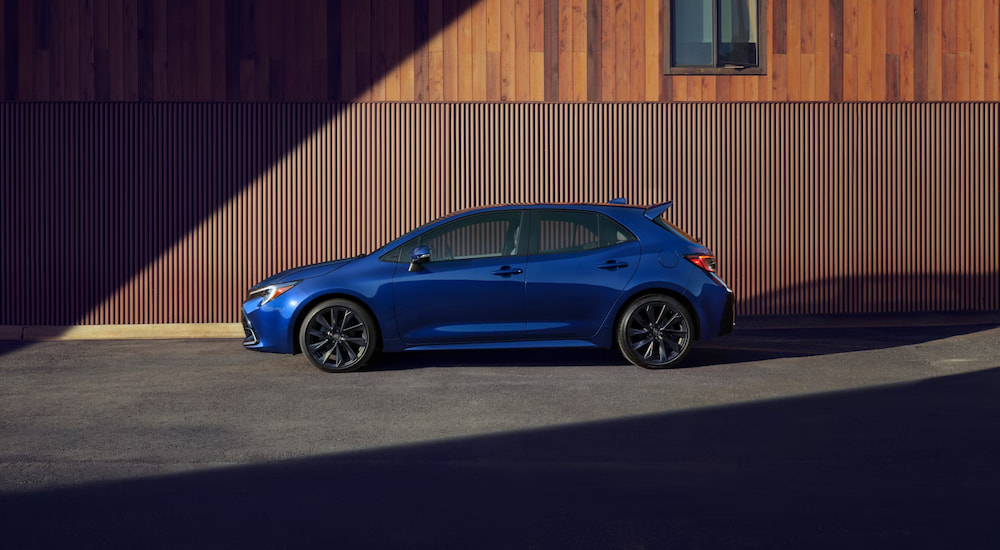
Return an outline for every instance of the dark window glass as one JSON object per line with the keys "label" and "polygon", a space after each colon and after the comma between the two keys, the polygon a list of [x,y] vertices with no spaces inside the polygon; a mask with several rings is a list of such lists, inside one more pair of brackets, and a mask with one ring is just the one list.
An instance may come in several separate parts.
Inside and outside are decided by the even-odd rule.
{"label": "dark window glass", "polygon": [[596,213],[586,212],[558,211],[543,211],[538,213],[537,234],[537,254],[544,254],[572,252],[585,250],[599,247],[599,221]]}
{"label": "dark window glass", "polygon": [[672,5],[671,30],[673,61],[673,66],[714,66],[712,50],[713,36],[712,27],[712,0],[673,0]]}
{"label": "dark window glass", "polygon": [[623,226],[614,220],[601,214],[600,219],[600,232],[601,246],[611,246],[635,240],[635,236]]}
{"label": "dark window glass", "polygon": [[670,23],[667,45],[670,51],[668,72],[682,74],[687,70],[691,72],[733,72],[751,68],[758,69],[749,74],[762,74],[763,62],[761,55],[763,48],[762,7],[764,0],[668,0]]}
{"label": "dark window glass", "polygon": [[758,14],[756,0],[720,0],[718,16],[718,64],[727,64],[747,66],[758,66],[758,45],[757,20]]}
{"label": "dark window glass", "polygon": [[394,249],[380,257],[380,261],[389,262],[399,262],[402,250],[407,245],[403,245]]}
{"label": "dark window glass", "polygon": [[510,256],[516,254],[518,246],[521,212],[497,212],[468,216],[427,233],[405,245],[399,260],[409,262],[409,251],[416,246],[428,246],[431,251],[431,262],[491,257]]}
{"label": "dark window glass", "polygon": [[604,215],[594,212],[570,211],[534,211],[534,216],[531,254],[553,254],[579,252],[617,244],[633,240],[634,236],[620,224]]}

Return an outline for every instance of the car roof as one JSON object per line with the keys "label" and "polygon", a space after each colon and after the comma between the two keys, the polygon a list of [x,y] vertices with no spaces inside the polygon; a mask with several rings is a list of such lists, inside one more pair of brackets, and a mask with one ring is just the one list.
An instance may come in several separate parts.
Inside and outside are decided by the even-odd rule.
{"label": "car roof", "polygon": [[451,212],[423,224],[393,239],[378,250],[389,249],[400,244],[403,239],[411,236],[418,231],[425,231],[435,226],[446,223],[456,217],[474,213],[487,212],[509,209],[543,209],[547,208],[602,211],[607,212],[613,210],[636,212],[641,212],[649,218],[660,216],[673,202],[669,202],[651,205],[637,204],[623,204],[619,202],[608,203],[582,202],[527,202],[523,203],[503,203],[465,208]]}
{"label": "car roof", "polygon": [[547,208],[562,208],[611,209],[628,209],[645,211],[653,205],[583,202],[527,202],[525,203],[504,203],[472,207],[463,209],[450,213],[446,217],[478,211],[486,211],[495,209],[518,208],[532,209]]}

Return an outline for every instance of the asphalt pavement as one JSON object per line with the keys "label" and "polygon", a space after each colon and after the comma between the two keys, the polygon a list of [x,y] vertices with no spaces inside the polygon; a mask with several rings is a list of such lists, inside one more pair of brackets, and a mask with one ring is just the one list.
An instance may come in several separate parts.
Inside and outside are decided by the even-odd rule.
{"label": "asphalt pavement", "polygon": [[0,526],[4,548],[601,548],[1000,548],[1000,329],[994,325],[963,326],[742,330],[696,347],[683,368],[653,372],[629,365],[608,350],[582,350],[384,354],[360,373],[324,374],[300,357],[245,352],[237,340],[75,341],[0,344]]}

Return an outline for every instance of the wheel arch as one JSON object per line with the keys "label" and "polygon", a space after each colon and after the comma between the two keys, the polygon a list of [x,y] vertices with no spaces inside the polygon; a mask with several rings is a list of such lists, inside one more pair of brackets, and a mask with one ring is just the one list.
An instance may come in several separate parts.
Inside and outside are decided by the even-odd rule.
{"label": "wheel arch", "polygon": [[645,288],[635,293],[622,302],[614,317],[614,322],[611,326],[612,343],[615,341],[615,333],[623,315],[628,308],[635,302],[647,296],[654,295],[664,295],[675,299],[681,303],[691,314],[693,321],[693,339],[697,341],[701,339],[701,320],[697,309],[691,301],[680,292],[668,288],[658,287],[653,288]]}
{"label": "wheel arch", "polygon": [[333,299],[343,299],[356,303],[365,310],[368,315],[373,319],[377,329],[376,340],[375,344],[377,349],[381,349],[383,337],[383,328],[380,321],[369,304],[364,300],[355,295],[342,292],[332,292],[320,294],[311,298],[300,306],[296,313],[290,336],[292,343],[294,355],[302,352],[299,342],[299,332],[306,316],[316,305],[322,302]]}

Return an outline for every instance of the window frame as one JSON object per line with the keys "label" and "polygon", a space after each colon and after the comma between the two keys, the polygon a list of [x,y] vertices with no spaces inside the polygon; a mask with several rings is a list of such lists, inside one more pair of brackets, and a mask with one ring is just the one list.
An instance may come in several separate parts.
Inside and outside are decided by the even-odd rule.
{"label": "window frame", "polygon": [[[664,22],[663,42],[664,50],[664,75],[767,75],[767,0],[757,0],[758,42],[758,53],[759,63],[756,67],[690,66],[672,66],[672,60],[671,35],[672,11],[674,0],[664,0],[663,18]],[[713,58],[718,58],[717,47],[719,37],[718,24],[713,24]],[[717,13],[719,0],[713,0],[713,14]],[[713,19],[718,19],[714,14]]]}

